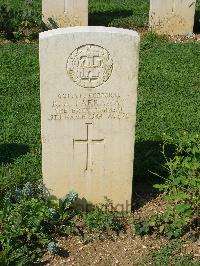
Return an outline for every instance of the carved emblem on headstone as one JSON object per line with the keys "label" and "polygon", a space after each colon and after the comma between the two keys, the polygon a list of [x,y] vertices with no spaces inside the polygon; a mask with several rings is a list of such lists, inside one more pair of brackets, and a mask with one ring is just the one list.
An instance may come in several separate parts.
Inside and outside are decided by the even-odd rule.
{"label": "carved emblem on headstone", "polygon": [[102,47],[97,45],[92,44],[88,44],[77,48],[76,50],[71,53],[68,59],[67,64],[67,72],[70,78],[78,85],[85,88],[93,88],[97,87],[101,85],[108,80],[112,73],[113,67],[113,61],[108,51]]}

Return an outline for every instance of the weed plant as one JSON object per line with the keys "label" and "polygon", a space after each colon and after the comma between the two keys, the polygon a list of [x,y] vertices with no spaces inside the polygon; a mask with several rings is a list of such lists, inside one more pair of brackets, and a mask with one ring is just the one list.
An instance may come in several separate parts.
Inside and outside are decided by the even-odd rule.
{"label": "weed plant", "polygon": [[[149,232],[155,231],[159,234],[167,235],[170,238],[176,238],[181,236],[188,230],[194,229],[197,234],[200,232],[199,224],[200,224],[199,216],[200,200],[200,134],[190,134],[184,133],[182,136],[178,135],[177,138],[167,136],[167,135],[164,136],[163,155],[166,160],[165,167],[168,172],[168,176],[161,177],[164,181],[164,183],[154,185],[159,191],[164,193],[164,199],[166,203],[166,207],[163,214],[153,214],[150,219],[142,222],[136,222],[135,224],[136,232],[142,234],[151,233]],[[170,159],[166,158],[165,151],[165,147],[170,144],[170,145],[174,145],[175,149],[174,156]]]}

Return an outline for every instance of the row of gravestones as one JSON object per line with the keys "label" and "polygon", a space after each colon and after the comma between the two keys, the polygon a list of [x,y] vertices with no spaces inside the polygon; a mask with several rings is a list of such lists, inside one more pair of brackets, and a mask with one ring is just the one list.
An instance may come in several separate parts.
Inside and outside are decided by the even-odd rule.
{"label": "row of gravestones", "polygon": [[[149,26],[151,30],[159,34],[180,35],[184,35],[191,34],[193,31],[195,10],[196,0],[150,0]],[[42,6],[43,20],[49,27],[55,24],[59,27],[78,26],[88,26],[88,0],[43,0]]]}
{"label": "row of gravestones", "polygon": [[[134,148],[137,96],[139,53],[140,38],[136,32],[124,29],[82,26],[62,28],[47,31],[40,34],[40,66],[41,88],[42,164],[44,184],[48,193],[54,198],[59,198],[65,196],[71,190],[78,192],[80,198],[93,203],[102,202],[105,196],[112,200],[117,210],[130,210],[131,202],[133,170]],[[74,10],[83,10],[80,17],[75,17],[77,22],[82,16],[87,22],[87,0],[77,1],[72,2],[78,6]],[[55,4],[55,10],[59,10],[59,1],[51,0]],[[66,0],[64,10],[71,10]],[[182,1],[183,3],[192,1]]]}

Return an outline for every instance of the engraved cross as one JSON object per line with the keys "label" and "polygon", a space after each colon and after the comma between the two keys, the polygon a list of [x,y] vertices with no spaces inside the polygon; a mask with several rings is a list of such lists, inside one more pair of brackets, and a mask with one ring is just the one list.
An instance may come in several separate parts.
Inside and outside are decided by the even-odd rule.
{"label": "engraved cross", "polygon": [[74,148],[75,144],[85,144],[87,145],[86,158],[86,164],[85,171],[92,171],[92,148],[93,144],[102,144],[104,143],[104,139],[93,139],[92,132],[92,128],[91,130],[92,124],[93,123],[86,123],[87,135],[86,139],[74,139],[73,142],[73,146]]}

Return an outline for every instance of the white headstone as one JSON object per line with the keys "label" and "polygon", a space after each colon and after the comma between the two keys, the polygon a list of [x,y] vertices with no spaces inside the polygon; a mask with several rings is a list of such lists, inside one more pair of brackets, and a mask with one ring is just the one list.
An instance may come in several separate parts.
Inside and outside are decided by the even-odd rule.
{"label": "white headstone", "polygon": [[99,27],[75,27],[48,31],[40,34],[40,53],[41,87],[42,135],[42,159],[44,184],[51,195],[60,198],[71,190],[78,192],[80,198],[84,198],[88,201],[94,203],[102,202],[105,196],[112,200],[115,205],[123,204],[124,211],[131,202],[135,130],[138,76],[139,37],[136,32],[122,29]]}
{"label": "white headstone", "polygon": [[42,8],[43,20],[45,24],[51,28],[52,26],[51,20],[54,23],[56,23],[58,27],[63,28],[61,27],[78,26],[87,26],[88,24],[88,0],[42,0]]}
{"label": "white headstone", "polygon": [[149,24],[151,30],[159,34],[176,35],[185,35],[193,33],[194,19],[195,12],[195,8],[196,0],[150,0],[150,7]]}

